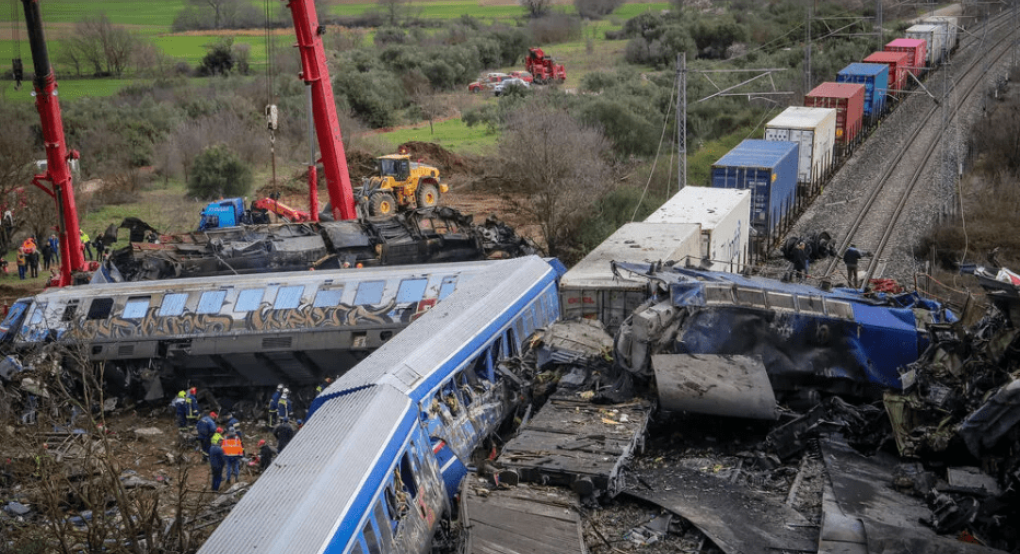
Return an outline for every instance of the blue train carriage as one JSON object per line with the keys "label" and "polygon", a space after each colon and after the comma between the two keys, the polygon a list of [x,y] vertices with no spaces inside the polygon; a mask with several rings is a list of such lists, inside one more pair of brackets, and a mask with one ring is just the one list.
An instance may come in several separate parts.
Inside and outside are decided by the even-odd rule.
{"label": "blue train carriage", "polygon": [[869,298],[848,289],[825,291],[811,286],[733,274],[674,268],[678,280],[670,285],[673,306],[682,309],[685,318],[676,337],[677,353],[745,355],[760,356],[776,393],[790,395],[812,390],[868,396],[880,389],[899,389],[901,371],[920,356],[929,344],[928,324],[956,321],[956,316],[935,302],[920,298],[915,293]]}
{"label": "blue train carriage", "polygon": [[791,222],[792,212],[796,204],[798,167],[798,146],[797,142],[746,139],[712,165],[712,188],[746,189],[752,191],[751,224],[757,235],[753,249],[760,255],[768,245],[776,239]]}
{"label": "blue train carriage", "polygon": [[556,284],[563,267],[530,257],[502,262],[468,282],[320,394],[313,403],[308,422],[199,551],[203,554],[288,552],[296,554],[318,552],[352,553],[429,552],[431,538],[442,519],[451,516],[452,500],[465,473],[469,454],[510,414],[517,396],[515,387],[518,380],[500,361],[521,352],[528,335],[558,319]]}
{"label": "blue train carriage", "polygon": [[873,123],[884,114],[886,107],[886,101],[889,85],[889,66],[885,64],[859,63],[852,63],[839,72],[836,80],[840,83],[856,83],[865,85],[864,116]]}
{"label": "blue train carriage", "polygon": [[51,340],[73,347],[82,346],[89,361],[107,363],[110,377],[131,381],[126,374],[158,367],[161,380],[189,382],[200,376],[203,387],[275,386],[282,381],[295,388],[320,383],[326,367],[330,376],[348,369],[453,292],[463,282],[492,266],[494,261],[282,273],[95,285],[51,290],[15,303],[2,325],[1,338],[23,353]]}

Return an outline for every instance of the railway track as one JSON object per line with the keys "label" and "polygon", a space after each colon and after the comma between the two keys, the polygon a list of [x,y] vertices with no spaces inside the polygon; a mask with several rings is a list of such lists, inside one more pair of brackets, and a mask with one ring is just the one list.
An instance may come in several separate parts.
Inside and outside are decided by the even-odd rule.
{"label": "railway track", "polygon": [[[835,190],[818,198],[815,206],[807,212],[791,233],[803,236],[811,230],[825,229],[835,236],[842,236],[838,251],[842,252],[852,243],[873,254],[867,266],[867,279],[882,275],[889,260],[886,254],[892,246],[908,249],[910,240],[894,240],[911,233],[896,233],[902,228],[904,212],[918,194],[928,199],[940,195],[917,185],[931,181],[925,177],[932,171],[930,162],[944,140],[949,140],[939,119],[956,122],[959,114],[977,94],[983,93],[988,70],[1008,54],[1012,42],[1008,34],[1013,20],[1009,11],[992,18],[985,26],[964,37],[952,64],[930,74],[925,85],[935,98],[909,98],[882,122],[886,129],[875,131],[830,185]],[[837,257],[826,263],[824,272],[811,272],[815,278],[831,282],[840,279],[841,259]],[[953,99],[949,104],[950,114],[944,114],[944,89],[950,85]],[[919,86],[914,95],[926,93]],[[988,47],[980,48],[981,41],[987,41]]]}

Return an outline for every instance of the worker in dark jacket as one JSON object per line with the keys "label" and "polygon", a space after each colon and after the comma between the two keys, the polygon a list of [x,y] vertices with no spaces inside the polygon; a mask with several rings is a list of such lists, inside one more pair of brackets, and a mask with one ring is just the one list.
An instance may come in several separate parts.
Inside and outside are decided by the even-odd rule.
{"label": "worker in dark jacket", "polygon": [[870,252],[863,252],[857,248],[855,244],[852,244],[846,251],[843,256],[843,260],[846,266],[848,277],[848,283],[851,288],[857,289],[860,285],[858,274],[858,263],[860,259],[871,255]]}
{"label": "worker in dark jacket", "polygon": [[200,419],[196,425],[196,429],[203,452],[208,455],[210,450],[212,438],[216,431],[217,427],[215,421],[217,414],[214,412],[208,412]]}
{"label": "worker in dark jacket", "polygon": [[201,410],[196,397],[197,389],[193,387],[189,389],[189,390],[186,396],[186,417],[189,424],[196,424],[201,414]]}
{"label": "worker in dark jacket", "polygon": [[222,447],[217,443],[210,445],[209,456],[209,461],[211,469],[212,479],[212,491],[218,491],[223,477],[223,472],[226,462],[226,458]]}
{"label": "worker in dark jacket", "polygon": [[268,404],[268,424],[271,429],[280,421],[277,419],[278,409],[278,404],[284,387],[281,383],[275,391]]}
{"label": "worker in dark jacket", "polygon": [[803,281],[808,273],[810,257],[805,243],[801,240],[793,250],[791,255],[793,266],[796,276],[797,281]]}
{"label": "worker in dark jacket", "polygon": [[289,421],[292,415],[291,402],[289,398],[289,389],[284,388],[278,403],[278,409],[277,411],[278,421]]}
{"label": "worker in dark jacket", "polygon": [[273,432],[278,442],[277,447],[277,451],[282,453],[284,448],[291,440],[294,437],[295,431],[289,422],[289,420],[283,419],[280,423],[274,430]]}
{"label": "worker in dark jacket", "polygon": [[270,466],[278,451],[270,445],[269,446],[264,439],[259,441],[258,445],[260,449],[259,452],[259,468],[263,473]]}

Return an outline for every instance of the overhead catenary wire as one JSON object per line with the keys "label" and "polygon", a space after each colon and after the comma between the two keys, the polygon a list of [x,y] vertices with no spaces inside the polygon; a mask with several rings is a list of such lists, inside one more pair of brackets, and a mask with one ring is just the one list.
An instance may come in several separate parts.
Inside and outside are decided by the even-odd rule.
{"label": "overhead catenary wire", "polygon": [[630,221],[634,222],[640,208],[643,203],[654,174],[658,159],[659,159],[666,132],[668,128],[670,119],[669,116],[673,109],[675,101],[678,83],[674,81],[667,110],[664,116],[662,130],[655,157],[647,179],[638,202],[636,205]]}

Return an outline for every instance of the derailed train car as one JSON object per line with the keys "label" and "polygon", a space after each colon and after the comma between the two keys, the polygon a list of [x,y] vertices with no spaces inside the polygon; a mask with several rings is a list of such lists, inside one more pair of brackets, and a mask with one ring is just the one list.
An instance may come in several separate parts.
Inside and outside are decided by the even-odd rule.
{"label": "derailed train car", "polygon": [[107,380],[117,389],[144,387],[146,399],[160,398],[163,390],[197,383],[207,388],[273,387],[282,382],[294,388],[312,386],[351,367],[480,272],[489,269],[496,261],[470,262],[230,276],[93,285],[49,290],[15,302],[0,327],[0,344],[28,359],[33,351],[54,343],[64,346],[77,363],[104,363]]}
{"label": "derailed train car", "polygon": [[520,394],[514,388],[520,379],[501,362],[520,353],[529,335],[558,318],[559,308],[556,292],[558,269],[536,257],[501,262],[480,274],[328,388],[315,400],[309,421],[200,549],[203,554],[246,552],[333,553],[429,553],[433,534],[451,514],[451,499],[465,473],[469,454],[510,412]]}
{"label": "derailed train car", "polygon": [[473,218],[451,208],[442,207],[404,212],[391,217],[340,221],[236,226],[162,237],[159,244],[144,243],[135,229],[146,224],[137,220],[123,223],[121,227],[133,227],[131,245],[114,251],[92,282],[117,282],[287,271],[334,269],[345,267],[436,263],[515,257],[537,253],[537,249],[531,242],[517,235],[511,227],[492,217],[480,224],[474,224]]}
{"label": "derailed train car", "polygon": [[[661,283],[661,294],[624,324],[617,345],[619,359],[634,373],[651,376],[653,354],[747,356],[758,360],[778,401],[802,399],[814,402],[820,393],[870,397],[885,389],[900,389],[900,371],[915,362],[930,342],[927,325],[955,321],[955,316],[935,302],[922,299],[917,294],[865,296],[843,289],[824,291],[815,287],[760,278],[677,267],[650,275]],[[621,267],[646,275],[650,266],[624,263]],[[672,369],[684,372],[682,361]],[[734,415],[741,413],[740,405],[734,405]]]}

